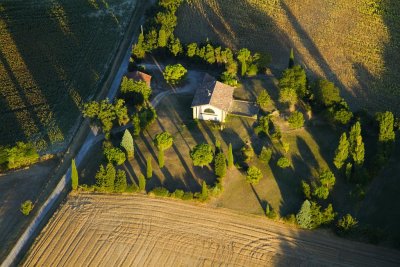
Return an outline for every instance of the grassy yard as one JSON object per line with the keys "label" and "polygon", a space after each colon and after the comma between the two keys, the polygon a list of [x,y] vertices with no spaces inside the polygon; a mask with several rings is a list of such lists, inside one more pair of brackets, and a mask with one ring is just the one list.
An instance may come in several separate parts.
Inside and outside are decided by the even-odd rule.
{"label": "grassy yard", "polygon": [[227,0],[192,0],[184,3],[178,10],[178,25],[175,34],[184,42],[205,42],[208,38],[211,42],[237,49],[247,47],[255,51],[263,51],[272,54],[272,68],[281,70],[287,67],[290,48],[294,48],[297,62],[305,66],[308,72],[314,76],[325,76],[342,89],[347,99],[354,108],[366,107],[374,111],[389,108],[399,113],[400,89],[397,79],[400,75],[398,47],[400,43],[400,2],[395,0],[379,1],[353,0],[326,1],[310,0],[301,1],[293,0],[249,0],[245,1]]}
{"label": "grassy yard", "polygon": [[2,123],[0,130],[0,145],[7,145],[19,141],[33,141],[40,150],[61,150],[69,140],[73,131],[73,127],[80,112],[79,108],[82,103],[94,96],[105,74],[114,55],[135,7],[136,1],[115,0],[107,1],[45,1],[1,1],[0,6],[0,119]]}

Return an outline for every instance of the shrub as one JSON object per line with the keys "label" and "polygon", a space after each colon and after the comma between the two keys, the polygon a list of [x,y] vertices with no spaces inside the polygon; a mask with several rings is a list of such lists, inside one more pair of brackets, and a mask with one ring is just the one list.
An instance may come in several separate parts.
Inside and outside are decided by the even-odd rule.
{"label": "shrub", "polygon": [[168,84],[175,85],[176,85],[183,79],[187,72],[187,71],[181,64],[178,64],[174,65],[168,65],[165,70],[163,74],[164,75],[164,79],[166,80]]}
{"label": "shrub", "polygon": [[183,48],[181,43],[179,39],[180,38],[171,38],[170,42],[169,47],[168,47],[170,51],[175,57],[183,52]]}
{"label": "shrub", "polygon": [[277,162],[277,166],[283,169],[286,168],[290,167],[291,165],[291,163],[289,159],[285,157],[281,157]]}
{"label": "shrub", "polygon": [[265,115],[267,116],[263,116],[259,117],[258,121],[258,125],[257,125],[255,130],[256,134],[260,134],[258,133],[263,132],[267,135],[269,135],[269,131],[270,115]]}
{"label": "shrub", "polygon": [[134,147],[133,138],[128,129],[126,129],[122,138],[121,143],[121,148],[122,146],[125,150],[128,158],[133,158],[134,154]]}
{"label": "shrub", "polygon": [[355,229],[356,228],[358,223],[356,219],[351,216],[350,214],[345,214],[337,223],[337,229],[339,233],[344,234],[348,233]]}
{"label": "shrub", "polygon": [[171,134],[165,131],[156,135],[153,141],[154,144],[157,148],[159,152],[159,158],[158,156],[159,164],[160,168],[164,167],[164,151],[169,148],[173,145],[173,138]]}
{"label": "shrub", "polygon": [[302,187],[302,191],[306,199],[311,199],[311,189],[309,184],[303,180],[301,181]]}
{"label": "shrub", "polygon": [[282,141],[281,143],[283,151],[286,153],[288,153],[290,149],[290,143],[284,142]]}
{"label": "shrub", "polygon": [[343,133],[341,136],[338,147],[335,152],[334,163],[334,164],[337,169],[341,169],[345,162],[348,158],[349,154],[349,144],[346,133]]}
{"label": "shrub", "polygon": [[297,111],[295,111],[289,116],[288,121],[291,128],[296,129],[303,127],[304,123],[304,117],[302,113]]}
{"label": "shrub", "polygon": [[157,118],[157,114],[155,109],[151,106],[149,106],[141,111],[139,114],[140,124],[140,129],[143,130],[148,128]]}
{"label": "shrub", "polygon": [[296,216],[296,220],[298,224],[301,228],[308,229],[314,229],[318,227],[323,224],[327,224],[333,221],[336,214],[333,211],[332,205],[330,203],[324,211],[320,211],[321,207],[317,203],[307,200],[305,200],[302,205],[301,208]]}
{"label": "shrub", "polygon": [[292,224],[297,224],[296,217],[296,215],[294,214],[290,214],[286,216],[282,219],[286,222]]}
{"label": "shrub", "polygon": [[252,166],[248,168],[246,175],[246,181],[251,184],[257,185],[262,177],[263,177],[261,170],[254,166]]}
{"label": "shrub", "polygon": [[265,89],[261,91],[257,98],[257,103],[262,109],[266,109],[270,103],[271,101],[271,99],[269,95]]}
{"label": "shrub", "polygon": [[71,176],[72,190],[77,190],[79,182],[77,167],[76,166],[74,158],[71,163]]}
{"label": "shrub", "polygon": [[217,154],[215,158],[215,173],[217,177],[223,177],[226,175],[227,167],[226,163],[226,159],[225,155],[221,152]]}
{"label": "shrub", "polygon": [[139,187],[135,184],[129,184],[131,185],[127,185],[125,192],[129,193],[133,193],[138,191],[139,189]]}
{"label": "shrub", "polygon": [[200,199],[203,201],[207,200],[208,198],[208,194],[209,190],[207,185],[205,181],[203,181],[202,184],[202,190]]}
{"label": "shrub", "polygon": [[100,169],[98,171],[95,176],[96,181],[96,185],[100,192],[101,191],[108,192],[112,192],[114,189],[114,184],[116,175],[116,171],[112,163],[108,163],[105,168],[103,165],[100,165]]}
{"label": "shrub", "polygon": [[17,142],[14,147],[5,148],[2,156],[0,160],[0,164],[5,164],[8,169],[13,169],[31,165],[39,161],[39,155],[34,147],[32,143]]}
{"label": "shrub", "polygon": [[196,145],[190,153],[190,156],[193,161],[194,166],[198,166],[202,167],[205,165],[207,165],[212,162],[213,158],[213,150],[211,146],[207,144],[198,144],[200,145]]}
{"label": "shrub", "polygon": [[182,195],[182,200],[190,200],[194,198],[194,196],[192,192],[185,192],[183,196]]}
{"label": "shrub", "polygon": [[121,165],[125,162],[126,158],[126,156],[124,152],[120,149],[118,148],[113,147],[109,148],[105,148],[104,150],[104,154],[108,162],[114,163],[117,165]]}
{"label": "shrub", "polygon": [[273,208],[269,206],[271,205],[267,204],[266,206],[266,210],[265,212],[267,217],[271,219],[275,219],[277,218],[277,214]]}
{"label": "shrub", "polygon": [[221,76],[221,80],[222,82],[231,86],[236,86],[238,83],[237,76],[234,74],[228,73],[230,72],[224,71]]}
{"label": "shrub", "polygon": [[246,75],[249,77],[253,77],[257,75],[258,71],[258,66],[255,64],[251,64],[248,68]]}
{"label": "shrub", "polygon": [[332,109],[329,110],[332,115],[334,122],[341,123],[339,124],[347,125],[353,117],[353,113],[347,109],[343,108],[342,108],[338,110],[332,108]]}
{"label": "shrub", "polygon": [[20,210],[23,215],[28,216],[32,210],[33,210],[34,206],[31,200],[28,200],[24,202],[21,204]]}
{"label": "shrub", "polygon": [[169,197],[170,195],[169,191],[165,188],[163,187],[157,187],[153,189],[150,193],[154,194],[156,196],[165,197]]}
{"label": "shrub", "polygon": [[171,192],[171,197],[181,199],[183,198],[183,196],[185,193],[183,190],[177,189],[172,193]]}
{"label": "shrub", "polygon": [[139,186],[139,191],[144,191],[146,186],[146,181],[144,175],[140,174],[139,173],[138,180],[138,184],[139,182],[138,188]]}
{"label": "shrub", "polygon": [[132,79],[128,79],[127,77],[123,77],[120,89],[124,99],[128,101],[134,105],[142,105],[149,100],[149,96],[150,97],[152,93],[152,89],[148,86],[146,82],[142,81],[136,81]]}
{"label": "shrub", "polygon": [[263,162],[267,164],[268,164],[271,159],[272,155],[272,149],[270,148],[263,147],[259,156],[259,159]]}
{"label": "shrub", "polygon": [[126,175],[125,171],[121,170],[118,170],[116,176],[114,184],[114,191],[120,193],[125,192],[127,188],[127,182]]}
{"label": "shrub", "polygon": [[253,149],[251,145],[252,144],[247,144],[241,149],[242,155],[243,155],[246,162],[247,162],[251,161],[255,154]]}

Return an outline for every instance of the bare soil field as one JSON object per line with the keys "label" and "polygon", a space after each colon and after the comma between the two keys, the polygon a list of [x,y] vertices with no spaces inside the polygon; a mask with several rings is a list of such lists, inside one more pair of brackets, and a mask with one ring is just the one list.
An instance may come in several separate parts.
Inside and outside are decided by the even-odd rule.
{"label": "bare soil field", "polygon": [[298,230],[255,216],[246,216],[223,209],[214,209],[166,199],[155,199],[140,195],[126,196],[84,195],[71,196],[51,220],[37,240],[22,265],[27,266],[210,266],[219,265],[242,266],[286,266],[291,265],[314,266],[336,265],[367,266],[394,266],[400,264],[400,256],[398,252],[368,245],[350,242],[333,237],[321,231],[311,232]]}
{"label": "bare soil field", "polygon": [[55,1],[46,0],[42,1],[1,1],[0,6],[0,119],[2,123],[0,130],[0,145],[8,145],[18,141],[33,141],[39,150],[53,152],[62,150],[71,138],[74,132],[82,103],[92,98],[96,93],[108,71],[135,8],[136,1],[119,0],[103,1]]}
{"label": "bare soil field", "polygon": [[297,62],[305,66],[308,72],[314,76],[322,76],[328,78],[343,90],[347,99],[354,108],[366,107],[374,111],[390,108],[399,114],[400,88],[397,81],[400,74],[398,49],[400,44],[400,2],[396,0],[379,1],[375,0],[344,0],[330,1],[308,0],[303,1],[291,0],[246,0],[242,1],[232,0],[192,0],[184,3],[178,10],[178,23],[176,34],[184,43],[209,41],[236,49],[247,47],[254,51],[269,52],[272,56],[272,69],[282,70],[287,67],[290,48],[294,48]]}

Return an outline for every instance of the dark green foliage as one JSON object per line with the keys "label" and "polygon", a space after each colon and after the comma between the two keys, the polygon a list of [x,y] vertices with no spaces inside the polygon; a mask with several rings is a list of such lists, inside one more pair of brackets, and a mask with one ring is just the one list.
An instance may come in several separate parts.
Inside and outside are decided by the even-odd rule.
{"label": "dark green foliage", "polygon": [[202,167],[205,165],[207,165],[212,162],[213,158],[213,150],[211,146],[207,144],[198,144],[200,145],[196,145],[190,153],[190,156],[193,161],[194,166],[198,166]]}
{"label": "dark green foliage", "polygon": [[[156,19],[155,17],[156,23],[157,23],[161,25],[161,30],[164,30],[166,39],[168,39],[173,33],[175,26],[176,28],[177,22],[177,18],[174,12],[160,12],[156,14]],[[159,37],[161,33],[159,31]],[[164,46],[159,46],[162,47]]]}
{"label": "dark green foliage", "polygon": [[163,132],[161,133],[156,135],[153,141],[154,144],[157,148],[159,152],[158,155],[158,160],[160,168],[163,168],[164,166],[164,151],[172,146],[173,142],[173,138],[172,135],[167,132]]}
{"label": "dark green foliage", "polygon": [[320,225],[327,224],[333,221],[333,220],[336,215],[333,211],[332,205],[330,203],[325,210],[321,212],[321,208],[317,203],[307,200],[305,200],[302,205],[300,210],[296,217],[297,222],[300,227],[306,229],[314,229],[320,226]]}
{"label": "dark green foliage", "polygon": [[183,190],[177,189],[170,195],[170,196],[174,198],[182,199],[185,193]]}
{"label": "dark green foliage", "polygon": [[206,47],[204,58],[204,60],[208,62],[210,64],[214,64],[216,60],[215,57],[214,48],[211,44],[207,44]]}
{"label": "dark green foliage", "polygon": [[341,234],[345,234],[349,233],[354,230],[357,226],[358,223],[356,219],[351,216],[350,214],[345,214],[337,223],[337,229],[340,235]]}
{"label": "dark green foliage", "polygon": [[279,87],[281,90],[288,89],[293,89],[296,93],[298,97],[302,98],[306,95],[307,91],[307,79],[305,71],[302,67],[297,65],[292,68],[287,69],[283,72],[283,76],[282,77],[279,81]]}
{"label": "dark green foliage", "polygon": [[157,30],[153,29],[152,30],[148,32],[145,36],[145,41],[143,45],[144,48],[146,52],[151,52],[155,49],[158,48],[158,34]]}
{"label": "dark green foliage", "polygon": [[266,209],[265,213],[267,217],[271,219],[275,219],[277,218],[277,214],[273,208],[268,204],[266,205]]}
{"label": "dark green foliage", "polygon": [[336,87],[333,83],[328,81],[324,79],[321,79],[316,82],[314,90],[315,98],[317,102],[324,106],[328,107],[341,102],[342,98],[340,97],[340,93],[339,88]]}
{"label": "dark green foliage", "polygon": [[290,53],[290,54],[288,67],[291,68],[293,68],[295,63],[294,61],[295,57],[294,59],[294,52],[292,47]]}
{"label": "dark green foliage", "polygon": [[244,76],[247,72],[248,65],[250,60],[251,60],[251,53],[248,49],[244,48],[242,48],[238,53],[237,58],[238,60],[241,64],[241,76]]}
{"label": "dark green foliage", "polygon": [[181,64],[178,64],[174,65],[168,65],[165,69],[165,70],[163,74],[164,78],[167,82],[169,84],[173,85],[177,85],[183,79],[187,72],[187,71]]}
{"label": "dark green foliage", "polygon": [[115,147],[112,147],[108,148],[104,148],[104,154],[108,162],[113,163],[114,163],[117,165],[121,165],[125,162],[126,158],[126,156],[124,152],[120,149]]}
{"label": "dark green foliage", "polygon": [[337,169],[341,169],[342,167],[345,163],[349,156],[349,146],[350,146],[349,142],[347,138],[347,134],[345,133],[343,133],[340,139],[338,147],[335,152],[334,163]]}
{"label": "dark green foliage", "polygon": [[126,100],[131,102],[133,105],[137,105],[141,106],[146,102],[147,102],[152,92],[151,88],[143,81],[136,81],[132,79],[128,79],[127,77],[123,77],[121,84],[120,90]]}
{"label": "dark green foliage", "polygon": [[226,175],[227,167],[226,162],[226,158],[224,154],[225,153],[220,152],[216,155],[215,160],[215,173],[217,177],[223,177]]}
{"label": "dark green foliage", "polygon": [[79,181],[77,168],[75,162],[74,158],[73,160],[72,158],[71,167],[71,176],[72,190],[76,190],[78,187]]}
{"label": "dark green foliage", "polygon": [[311,189],[309,184],[303,180],[301,181],[302,187],[302,191],[306,199],[311,199]]}
{"label": "dark green foliage", "polygon": [[167,46],[168,42],[168,37],[166,31],[164,29],[160,29],[158,35],[158,47],[163,48]]}
{"label": "dark green foliage", "polygon": [[312,195],[320,199],[327,199],[329,195],[329,191],[327,187],[323,186],[318,186],[315,184],[313,184],[314,188],[313,190],[313,194]]}
{"label": "dark green foliage", "polygon": [[289,124],[292,129],[297,129],[303,127],[304,123],[304,117],[302,113],[297,111],[295,111],[289,116],[288,121]]}
{"label": "dark green foliage", "polygon": [[259,156],[259,159],[263,162],[267,164],[268,164],[271,159],[272,155],[272,149],[270,148],[263,147]]}
{"label": "dark green foliage", "polygon": [[187,46],[187,51],[186,55],[190,58],[194,57],[196,54],[197,47],[197,43],[192,43],[188,45]]}
{"label": "dark green foliage", "polygon": [[157,187],[153,189],[150,193],[154,194],[156,196],[165,197],[169,197],[170,195],[169,191],[165,188],[163,187]]}
{"label": "dark green foliage", "polygon": [[120,193],[125,192],[127,188],[127,182],[126,175],[125,171],[121,170],[118,170],[116,176],[114,184],[114,191]]}
{"label": "dark green foliage", "polygon": [[328,111],[329,111],[330,115],[332,118],[334,122],[339,123],[345,125],[347,125],[353,117],[353,113],[347,108],[344,108],[342,107],[338,109],[335,107],[330,107]]}
{"label": "dark green foliage", "polygon": [[145,56],[146,51],[144,41],[144,36],[141,32],[138,38],[138,42],[134,45],[132,49],[132,53],[135,57],[139,59],[143,59]]}
{"label": "dark green foliage", "polygon": [[208,195],[209,190],[207,185],[205,181],[203,181],[202,183],[202,187],[201,198],[199,198],[203,201],[207,200],[209,196]]}
{"label": "dark green foliage", "polygon": [[351,180],[352,176],[353,165],[352,163],[348,163],[346,164],[345,175],[348,181]]}
{"label": "dark green foliage", "polygon": [[124,132],[124,134],[121,141],[121,148],[122,146],[125,150],[128,158],[133,158],[134,156],[134,147],[133,138],[128,129],[127,128]]}
{"label": "dark green foliage", "polygon": [[20,209],[21,213],[25,215],[26,216],[28,216],[34,207],[34,206],[31,200],[26,200],[28,201],[23,202],[21,205]]}
{"label": "dark green foliage", "polygon": [[153,123],[154,123],[157,118],[157,114],[155,109],[151,106],[148,106],[148,107],[140,111],[139,115],[140,123],[140,129],[142,130],[146,129]]}
{"label": "dark green foliage", "polygon": [[160,168],[163,168],[165,165],[164,155],[164,151],[163,150],[159,150],[158,153],[158,163]]}
{"label": "dark green foliage", "polygon": [[320,173],[317,183],[313,183],[313,196],[314,196],[321,199],[327,199],[329,195],[329,192],[333,187],[336,181],[334,174],[329,170],[325,170]]}
{"label": "dark green foliage", "polygon": [[9,147],[4,148],[0,147],[0,165],[4,166],[6,170],[7,169],[13,169],[31,165],[39,161],[39,155],[36,150],[33,144],[29,143],[17,142],[15,146]]}
{"label": "dark green foliage", "polygon": [[246,73],[248,77],[253,77],[257,75],[258,71],[258,66],[256,64],[253,64],[249,65],[249,66],[247,70],[247,73]]}
{"label": "dark green foliage", "polygon": [[146,159],[146,177],[147,179],[151,179],[153,175],[152,162],[151,158],[149,155]]}
{"label": "dark green foliage", "polygon": [[183,196],[182,195],[182,200],[191,200],[195,197],[194,196],[192,192],[185,192]]}
{"label": "dark green foliage", "polygon": [[351,128],[349,136],[350,152],[352,156],[354,162],[357,166],[361,166],[362,165],[364,161],[365,151],[364,143],[361,134],[361,126],[360,122],[356,122]]}
{"label": "dark green foliage", "polygon": [[269,131],[270,115],[267,115],[259,117],[257,126],[255,128],[255,132],[256,134],[260,134],[262,132],[266,134],[267,135],[269,135]]}
{"label": "dark green foliage", "polygon": [[255,154],[253,149],[250,143],[247,143],[246,145],[242,147],[241,151],[245,161],[247,162],[251,161]]}
{"label": "dark green foliage", "polygon": [[283,169],[286,168],[290,167],[291,165],[291,163],[289,159],[285,157],[281,157],[277,162],[277,166]]}
{"label": "dark green foliage", "polygon": [[261,107],[259,108],[265,109],[267,108],[271,101],[271,99],[269,95],[266,90],[262,90],[258,96],[257,99],[257,104]]}
{"label": "dark green foliage", "polygon": [[133,129],[132,130],[133,136],[139,136],[141,129],[140,123],[141,125],[141,123],[139,115],[136,113],[132,116],[131,121],[132,119],[132,125]]}
{"label": "dark green foliage", "polygon": [[145,178],[143,174],[139,174],[138,179],[138,184],[139,182],[138,188],[139,186],[139,191],[144,191],[146,187],[146,182]]}
{"label": "dark green foliage", "polygon": [[262,172],[258,168],[254,166],[250,166],[247,171],[246,176],[246,181],[251,184],[256,185],[258,184],[260,180],[263,176]]}
{"label": "dark green foliage", "polygon": [[279,101],[283,103],[285,103],[292,107],[292,106],[296,104],[298,100],[298,96],[296,90],[293,88],[292,88],[286,87],[288,88],[284,88],[280,89]]}
{"label": "dark green foliage", "polygon": [[95,176],[96,181],[96,185],[99,191],[104,192],[112,192],[114,189],[114,184],[116,175],[116,171],[114,167],[111,163],[108,163],[105,168],[103,165],[100,165],[100,169],[98,171]]}
{"label": "dark green foliage", "polygon": [[159,5],[173,12],[175,12],[179,6],[183,3],[183,0],[159,0]]}
{"label": "dark green foliage", "polygon": [[231,143],[229,144],[228,153],[227,160],[228,164],[228,168],[231,168],[234,164],[233,152],[232,148],[232,144]]}
{"label": "dark green foliage", "polygon": [[271,62],[272,59],[270,54],[266,53],[258,53],[256,58],[256,62],[259,68],[263,70],[264,70],[268,67]]}

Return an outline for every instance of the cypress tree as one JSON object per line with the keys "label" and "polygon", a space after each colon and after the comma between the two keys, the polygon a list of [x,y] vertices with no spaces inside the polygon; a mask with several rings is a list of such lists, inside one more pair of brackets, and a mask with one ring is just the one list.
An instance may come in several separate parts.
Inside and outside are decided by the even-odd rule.
{"label": "cypress tree", "polygon": [[345,133],[343,133],[340,138],[339,144],[335,152],[334,163],[337,169],[341,169],[343,165],[348,158],[349,154],[349,142],[347,138],[347,134]]}
{"label": "cypress tree", "polygon": [[394,125],[394,117],[392,112],[386,111],[386,112],[377,114],[377,119],[379,123],[379,142],[384,142],[382,143],[388,142],[392,142],[395,140]]}
{"label": "cypress tree", "polygon": [[224,177],[226,174],[226,170],[227,168],[226,163],[226,159],[225,155],[221,152],[220,152],[216,155],[215,160],[215,173],[217,177]]}
{"label": "cypress tree", "polygon": [[121,146],[125,149],[128,158],[133,158],[134,154],[134,147],[133,140],[132,136],[128,130],[126,129],[123,136],[121,142]]}
{"label": "cypress tree", "polygon": [[164,160],[164,150],[159,150],[158,153],[158,159],[159,167],[162,168],[163,168],[165,163]]}
{"label": "cypress tree", "polygon": [[160,29],[158,37],[158,46],[162,48],[167,46],[167,35],[165,30],[164,29]]}
{"label": "cypress tree", "polygon": [[288,66],[289,68],[293,68],[295,63],[294,60],[294,53],[293,48],[291,48],[289,62]]}
{"label": "cypress tree", "polygon": [[229,144],[228,155],[227,159],[228,163],[228,167],[231,168],[234,164],[234,160],[232,148],[232,144],[231,143]]}
{"label": "cypress tree", "polygon": [[71,165],[71,174],[72,186],[72,190],[76,190],[78,186],[79,182],[78,172],[77,169],[75,161],[75,159],[73,159]]}
{"label": "cypress tree", "polygon": [[139,189],[140,191],[144,191],[146,186],[146,182],[145,178],[141,173],[138,177]]}
{"label": "cypress tree", "polygon": [[121,193],[126,191],[127,186],[127,182],[126,175],[125,171],[121,170],[118,170],[116,176],[114,183],[114,191],[117,192]]}
{"label": "cypress tree", "polygon": [[152,178],[153,173],[152,166],[151,157],[149,156],[147,157],[146,166],[146,178],[148,179]]}
{"label": "cypress tree", "polygon": [[356,124],[352,126],[352,127],[350,131],[349,141],[350,147],[350,151],[355,164],[359,166],[361,166],[362,165],[364,161],[365,149],[361,134],[361,126],[360,122],[356,122]]}
{"label": "cypress tree", "polygon": [[206,200],[208,197],[208,189],[207,185],[205,181],[203,181],[202,184],[202,195],[201,195],[203,200]]}

